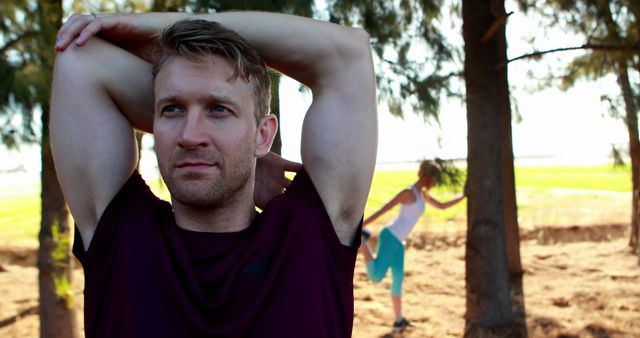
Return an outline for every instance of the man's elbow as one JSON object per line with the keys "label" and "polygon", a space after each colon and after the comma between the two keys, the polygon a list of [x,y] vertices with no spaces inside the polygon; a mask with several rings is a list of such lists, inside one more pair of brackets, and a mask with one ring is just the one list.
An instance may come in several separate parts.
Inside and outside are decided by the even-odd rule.
{"label": "man's elbow", "polygon": [[63,51],[57,53],[55,58],[53,78],[55,84],[56,79],[63,77],[71,77],[75,76],[79,77],[83,76],[83,72],[91,61],[91,56],[89,52],[90,48],[83,48],[71,46]]}
{"label": "man's elbow", "polygon": [[361,28],[350,28],[349,36],[347,45],[346,49],[349,56],[360,59],[363,58],[371,58],[371,52],[370,37],[367,31]]}
{"label": "man's elbow", "polygon": [[367,50],[370,50],[370,36],[368,32],[364,29],[362,28],[351,28],[351,33],[353,37],[354,44],[358,45],[361,48],[363,48]]}

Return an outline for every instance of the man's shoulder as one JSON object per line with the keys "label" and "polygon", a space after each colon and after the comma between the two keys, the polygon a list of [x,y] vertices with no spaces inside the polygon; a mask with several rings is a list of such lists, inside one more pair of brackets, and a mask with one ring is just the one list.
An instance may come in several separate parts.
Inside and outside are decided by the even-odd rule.
{"label": "man's shoulder", "polygon": [[134,171],[130,178],[124,184],[108,205],[98,223],[98,228],[102,225],[115,222],[120,223],[133,218],[136,222],[146,219],[151,222],[155,222],[160,221],[155,216],[149,220],[148,216],[155,215],[172,213],[172,209],[169,202],[163,200],[156,196],[147,184],[138,171]]}
{"label": "man's shoulder", "polygon": [[312,228],[329,236],[334,236],[335,231],[328,213],[324,204],[320,196],[307,172],[302,168],[293,179],[290,185],[283,194],[271,200],[260,215],[256,220],[260,225],[261,228],[287,232],[292,231],[296,232],[296,229],[306,229],[302,232],[308,235]]}
{"label": "man's shoulder", "polygon": [[134,171],[107,206],[100,218],[87,250],[78,236],[74,240],[74,253],[84,264],[85,256],[95,256],[94,252],[107,252],[114,242],[122,236],[130,238],[139,237],[131,235],[138,233],[143,234],[150,228],[156,228],[173,220],[173,212],[169,203],[158,198],[152,191],[138,172]]}
{"label": "man's shoulder", "polygon": [[301,167],[299,171],[296,174],[291,183],[283,195],[286,196],[294,196],[300,198],[305,197],[309,199],[320,198],[317,189],[308,172],[305,167]]}
{"label": "man's shoulder", "polygon": [[265,209],[285,210],[290,212],[293,211],[310,208],[320,208],[324,209],[324,206],[316,188],[307,171],[302,167],[296,174],[288,188],[284,192],[283,194],[276,197],[270,201]]}
{"label": "man's shoulder", "polygon": [[116,203],[130,203],[153,204],[158,204],[169,203],[157,197],[140,173],[136,169],[112,199],[111,204]]}

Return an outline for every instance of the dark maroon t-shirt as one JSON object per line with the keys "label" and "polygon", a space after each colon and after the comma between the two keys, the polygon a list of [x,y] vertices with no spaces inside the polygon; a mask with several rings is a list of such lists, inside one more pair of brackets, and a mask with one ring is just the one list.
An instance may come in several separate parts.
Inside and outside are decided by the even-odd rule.
{"label": "dark maroon t-shirt", "polygon": [[176,225],[171,205],[155,196],[136,171],[108,206],[99,222],[89,248],[86,252],[77,231],[73,251],[85,268],[85,337],[351,337],[353,317],[353,274],[359,240],[359,235],[351,247],[340,243],[323,204],[308,175],[303,169],[299,172],[286,192],[272,200],[246,230],[232,233],[208,233],[187,231]]}

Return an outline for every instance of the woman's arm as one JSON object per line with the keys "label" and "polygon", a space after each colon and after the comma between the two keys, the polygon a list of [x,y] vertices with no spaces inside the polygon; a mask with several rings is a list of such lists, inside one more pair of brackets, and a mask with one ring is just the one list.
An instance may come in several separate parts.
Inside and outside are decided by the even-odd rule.
{"label": "woman's arm", "polygon": [[423,196],[425,200],[425,202],[438,209],[446,209],[458,203],[466,197],[466,194],[463,193],[459,196],[453,199],[446,202],[441,202],[431,197],[426,191],[422,191]]}
{"label": "woman's arm", "polygon": [[370,216],[364,221],[363,226],[366,226],[390,210],[398,204],[407,202],[407,198],[412,197],[407,193],[411,193],[410,189],[405,189],[400,192],[380,209]]}

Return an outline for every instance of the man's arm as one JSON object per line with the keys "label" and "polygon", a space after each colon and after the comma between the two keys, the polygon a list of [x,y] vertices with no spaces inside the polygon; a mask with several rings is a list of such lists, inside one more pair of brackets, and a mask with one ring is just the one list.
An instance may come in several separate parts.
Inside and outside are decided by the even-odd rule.
{"label": "man's arm", "polygon": [[[365,205],[374,169],[377,143],[377,122],[374,74],[368,36],[364,31],[310,19],[280,14],[241,12],[194,16],[198,18],[218,21],[237,32],[256,48],[270,66],[308,86],[313,94],[313,102],[305,118],[302,139],[302,157],[303,163],[323,201],[341,242],[346,245],[351,244]],[[81,46],[87,43],[91,37],[99,32],[104,37],[113,41],[143,37],[153,38],[162,29],[185,15],[152,13],[144,15],[102,16],[94,20],[87,16],[77,17],[60,31],[58,49],[63,50],[73,43]],[[145,52],[131,50],[138,55],[144,58]],[[133,44],[117,44],[126,48]]]}
{"label": "man's arm", "polygon": [[57,55],[52,86],[50,127],[51,144],[58,175],[64,194],[84,243],[84,248],[88,249],[98,221],[106,207],[134,170],[137,160],[136,146],[132,124],[142,129],[150,130],[153,108],[151,66],[133,55],[99,39],[94,39],[84,48],[71,47]]}
{"label": "man's arm", "polygon": [[363,30],[354,29],[329,23],[291,16],[259,13],[227,13],[210,19],[216,19],[239,33],[260,52],[270,66],[299,81],[309,87],[313,94],[313,102],[305,117],[302,135],[302,161],[325,205],[340,241],[346,245],[351,245],[366,202],[374,169],[377,144],[377,120],[375,90],[375,79],[368,36]]}

